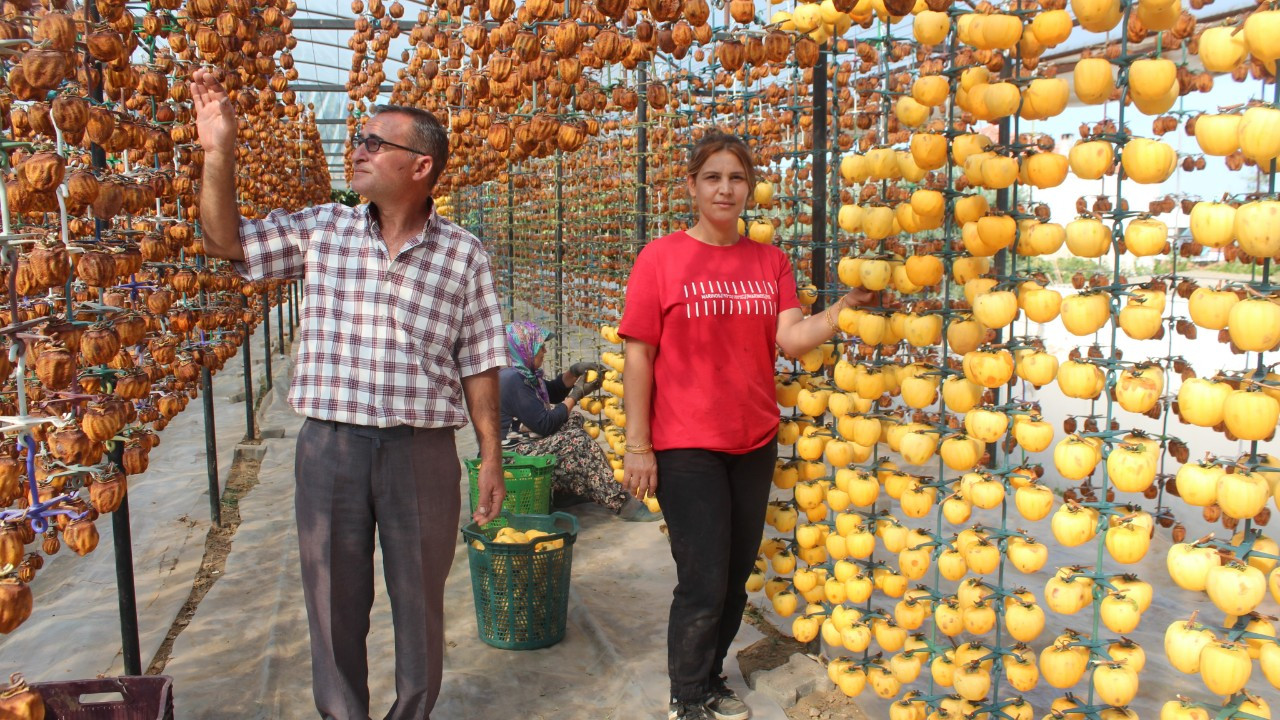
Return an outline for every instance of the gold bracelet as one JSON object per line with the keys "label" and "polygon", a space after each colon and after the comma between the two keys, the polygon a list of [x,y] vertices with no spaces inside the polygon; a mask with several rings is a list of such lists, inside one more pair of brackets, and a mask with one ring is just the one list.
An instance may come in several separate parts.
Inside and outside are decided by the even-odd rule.
{"label": "gold bracelet", "polygon": [[640,446],[624,445],[624,449],[626,453],[637,454],[644,454],[652,451],[653,447],[652,443],[650,443]]}
{"label": "gold bracelet", "polygon": [[839,328],[836,322],[833,320],[831,312],[832,306],[828,306],[824,312],[824,316],[829,327],[833,332],[838,332]]}

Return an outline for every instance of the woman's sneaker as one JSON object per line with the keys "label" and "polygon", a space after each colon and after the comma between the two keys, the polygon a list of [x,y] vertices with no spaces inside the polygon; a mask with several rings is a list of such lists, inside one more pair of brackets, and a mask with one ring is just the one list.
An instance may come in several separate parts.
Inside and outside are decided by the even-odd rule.
{"label": "woman's sneaker", "polygon": [[716,720],[745,720],[750,716],[749,708],[733,690],[729,688],[724,677],[720,677],[714,681],[709,695],[704,705]]}
{"label": "woman's sneaker", "polygon": [[695,701],[689,702],[680,701],[672,699],[669,706],[668,720],[713,720],[712,716],[706,705],[702,702]]}

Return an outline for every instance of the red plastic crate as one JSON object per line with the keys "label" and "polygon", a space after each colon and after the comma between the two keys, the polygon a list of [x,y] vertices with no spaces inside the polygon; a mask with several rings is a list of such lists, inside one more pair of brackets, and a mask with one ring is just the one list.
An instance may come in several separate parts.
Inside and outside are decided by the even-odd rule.
{"label": "red plastic crate", "polygon": [[173,720],[172,681],[169,676],[123,676],[106,678],[30,684],[44,698],[47,720]]}

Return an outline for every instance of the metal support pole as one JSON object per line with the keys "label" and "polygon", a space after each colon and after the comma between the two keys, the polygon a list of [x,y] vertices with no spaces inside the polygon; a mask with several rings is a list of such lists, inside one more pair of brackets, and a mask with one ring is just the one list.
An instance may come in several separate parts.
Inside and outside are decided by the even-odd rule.
{"label": "metal support pole", "polygon": [[[125,673],[134,676],[142,674],[132,547],[128,491],[125,495],[120,506],[112,515],[112,530],[117,586],[118,612],[120,621],[121,641]],[[105,149],[98,144],[90,142],[90,161],[95,170],[103,170],[107,167]],[[89,83],[89,97],[97,104],[103,103],[103,89],[100,81]],[[110,461],[122,466],[123,443],[115,442],[115,448],[107,454]],[[100,242],[107,223],[104,219],[95,217],[94,226],[95,240]],[[96,3],[87,3],[85,7],[88,19],[92,24],[99,21]],[[73,298],[68,280],[66,298],[66,318],[69,322],[72,318]],[[95,65],[101,71],[101,63],[86,61],[86,69]],[[93,78],[95,73],[87,72],[88,77]],[[16,268],[16,255],[13,262]]]}
{"label": "metal support pole", "polygon": [[823,293],[826,287],[827,195],[827,136],[828,114],[827,50],[821,51],[813,69],[813,108],[812,161],[811,175],[813,186],[811,221],[812,245],[810,264],[812,271],[812,281],[818,292],[818,297],[814,309],[815,313],[825,308],[826,299]]}
{"label": "metal support pole", "polygon": [[[252,329],[248,323],[244,322],[242,317],[242,325],[244,336],[241,349],[241,353],[243,364],[246,425],[246,440],[256,439],[255,406],[255,398],[253,392],[253,387],[251,353],[251,335]],[[247,297],[242,295],[242,308],[247,311],[250,307]]]}
{"label": "metal support pole", "polygon": [[563,351],[564,343],[563,320],[563,305],[564,301],[563,280],[564,247],[563,238],[563,175],[562,152],[556,150],[555,179],[555,276],[556,298],[555,310],[556,356],[556,364],[557,372],[563,372]]}
{"label": "metal support pole", "polygon": [[[997,142],[1000,146],[1007,147],[1011,140],[1011,126],[1009,117],[1005,117],[998,120],[998,138]],[[1008,188],[1001,188],[996,191],[996,208],[1003,213],[1010,213],[1012,209],[1010,193]],[[1002,282],[1007,270],[1007,250],[1001,250],[994,256],[995,272]],[[998,458],[999,446],[998,442],[986,443],[986,452],[989,458],[988,466],[994,468],[999,466]],[[993,396],[993,404],[998,406],[1001,402],[1001,388],[997,387],[992,390]],[[1002,329],[995,329],[995,344],[1003,343],[1005,333]]]}
{"label": "metal support pole", "polygon": [[295,284],[291,282],[287,287],[287,297],[289,324],[288,332],[290,344],[292,344],[295,338],[295,307],[294,290]]}
{"label": "metal support pole", "polygon": [[201,392],[203,404],[205,429],[208,482],[209,486],[211,521],[215,527],[221,527],[220,496],[215,428],[215,418],[213,405],[211,373],[207,367],[201,367]]}
{"label": "metal support pole", "polygon": [[292,307],[293,313],[293,323],[300,328],[301,314],[301,304],[303,299],[302,284],[300,281],[295,281],[290,284],[292,294],[294,295],[294,302]]}
{"label": "metal support pole", "polygon": [[284,310],[283,297],[283,288],[277,285],[276,289],[278,348],[282,355],[286,355],[284,336],[284,321],[283,314]]}
{"label": "metal support pole", "polygon": [[262,314],[263,318],[264,366],[265,377],[263,384],[264,390],[270,390],[273,384],[272,379],[271,349],[270,342],[271,338],[270,315],[269,299],[267,294],[264,291],[261,295]]}
{"label": "metal support pole", "polygon": [[514,184],[510,165],[508,162],[507,185],[507,232],[506,247],[508,264],[507,291],[507,308],[508,322],[514,321],[515,264],[514,233],[514,210],[513,206]]}
{"label": "metal support pole", "polygon": [[[112,514],[112,528],[123,661],[125,674],[136,676],[142,674],[131,534],[129,495],[127,489],[120,505]],[[123,442],[115,441],[113,450],[108,453],[108,460],[118,467],[122,467]]]}
{"label": "metal support pole", "polygon": [[637,65],[640,93],[636,111],[637,115],[637,159],[635,213],[636,241],[639,246],[644,246],[648,241],[647,226],[648,205],[647,190],[647,122],[648,116],[647,93],[647,64],[642,62]]}

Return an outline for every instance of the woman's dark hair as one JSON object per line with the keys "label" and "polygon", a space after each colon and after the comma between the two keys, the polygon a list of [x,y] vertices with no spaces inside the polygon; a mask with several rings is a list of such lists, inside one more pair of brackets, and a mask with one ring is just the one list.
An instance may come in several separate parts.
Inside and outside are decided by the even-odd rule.
{"label": "woman's dark hair", "polygon": [[[722,151],[731,152],[738,158],[746,171],[749,188],[755,188],[757,177],[754,159],[750,149],[742,139],[734,135],[726,133],[714,128],[705,134],[693,145],[687,167],[687,173],[690,178],[696,177],[711,156]],[[750,189],[748,196],[750,202]]]}

